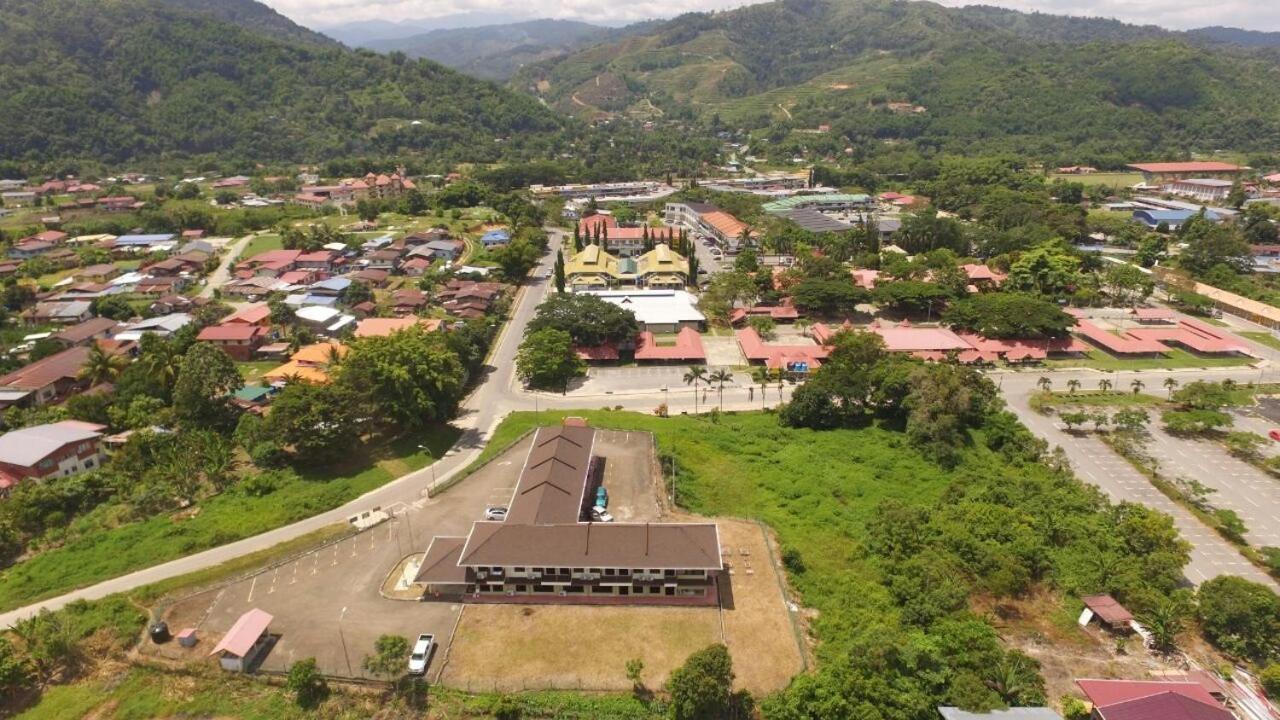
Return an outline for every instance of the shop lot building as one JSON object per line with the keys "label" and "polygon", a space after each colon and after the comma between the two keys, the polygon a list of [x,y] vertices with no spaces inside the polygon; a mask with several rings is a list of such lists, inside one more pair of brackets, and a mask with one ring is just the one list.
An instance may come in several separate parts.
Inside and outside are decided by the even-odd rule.
{"label": "shop lot building", "polygon": [[719,601],[717,579],[723,568],[718,528],[712,523],[608,523],[591,521],[590,506],[595,502],[606,459],[594,455],[596,431],[588,427],[568,425],[537,430],[504,521],[476,521],[467,537],[433,537],[415,581],[424,590],[424,599],[482,602],[558,602],[604,604],[716,605]]}

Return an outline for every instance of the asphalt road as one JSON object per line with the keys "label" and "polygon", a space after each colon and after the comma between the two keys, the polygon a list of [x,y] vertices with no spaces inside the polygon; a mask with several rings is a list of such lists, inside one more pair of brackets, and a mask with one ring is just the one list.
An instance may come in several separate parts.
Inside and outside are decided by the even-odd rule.
{"label": "asphalt road", "polygon": [[[664,401],[672,414],[706,410],[708,405],[691,389],[668,386],[620,393],[580,394],[531,393],[520,388],[515,377],[515,356],[526,326],[549,288],[547,275],[565,233],[551,228],[551,249],[521,288],[508,321],[493,346],[486,375],[463,404],[455,424],[464,431],[456,445],[433,465],[395,480],[340,507],[281,528],[112,579],[0,615],[0,628],[44,609],[57,609],[76,599],[95,599],[207,568],[301,536],[376,507],[389,508],[421,502],[432,482],[444,482],[477,458],[497,424],[511,411],[559,408],[599,408],[605,406],[648,413]],[[1114,498],[1146,503],[1171,514],[1184,534],[1195,546],[1188,576],[1195,584],[1227,571],[1278,587],[1223,540],[1148,484],[1126,474],[1113,452],[1057,430],[1050,419],[1032,412],[1027,403],[1042,372],[998,373],[994,376],[1012,409],[1041,437],[1065,449],[1073,465],[1085,480],[1099,485]],[[1219,381],[1228,377],[1239,382],[1280,381],[1276,368],[1260,369],[1245,368],[1105,373],[1084,369],[1051,372],[1055,386],[1064,389],[1069,378],[1081,379],[1083,389],[1092,389],[1104,377],[1112,380],[1115,388],[1126,388],[1133,378],[1142,379],[1149,392],[1160,392],[1165,377],[1174,377],[1184,384],[1196,379]],[[746,410],[775,405],[779,400],[777,386],[770,386],[764,398],[742,385],[725,391],[724,409]],[[717,392],[706,395],[711,404],[720,404]],[[1259,352],[1269,359],[1280,359],[1278,352]],[[782,390],[782,401],[790,397],[792,385]]]}
{"label": "asphalt road", "polygon": [[213,296],[214,292],[228,282],[230,278],[230,270],[233,264],[256,235],[250,234],[225,247],[223,258],[219,265],[209,276],[205,286],[200,293],[200,297],[209,298]]}

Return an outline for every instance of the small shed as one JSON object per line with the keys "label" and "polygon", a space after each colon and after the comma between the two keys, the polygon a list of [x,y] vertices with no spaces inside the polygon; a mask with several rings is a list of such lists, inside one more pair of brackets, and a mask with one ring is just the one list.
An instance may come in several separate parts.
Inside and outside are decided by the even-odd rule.
{"label": "small shed", "polygon": [[218,655],[222,669],[235,672],[249,672],[263,656],[272,642],[268,627],[274,618],[264,611],[254,608],[241,615],[209,655]]}
{"label": "small shed", "polygon": [[1102,626],[1112,631],[1126,633],[1132,630],[1131,625],[1134,618],[1128,610],[1108,594],[1081,597],[1085,607],[1078,621],[1081,626],[1087,625],[1092,619],[1096,618]]}

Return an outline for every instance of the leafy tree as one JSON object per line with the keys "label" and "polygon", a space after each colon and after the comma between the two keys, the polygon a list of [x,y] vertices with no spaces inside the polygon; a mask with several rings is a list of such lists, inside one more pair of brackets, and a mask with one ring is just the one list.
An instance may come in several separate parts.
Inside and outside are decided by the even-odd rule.
{"label": "leafy tree", "polygon": [[517,237],[504,247],[494,253],[495,260],[499,263],[503,273],[503,277],[512,282],[520,283],[537,264],[541,256],[541,251],[530,241],[521,237]]}
{"label": "leafy tree", "polygon": [[606,301],[594,295],[579,293],[563,293],[550,296],[537,308],[535,315],[528,325],[528,332],[549,329],[561,330],[569,334],[574,344],[590,347],[608,343],[625,343],[635,338],[639,332],[639,325],[633,312]]}
{"label": "leafy tree", "polygon": [[1056,297],[1064,296],[1079,280],[1080,259],[1060,243],[1048,243],[1038,246],[1024,253],[1010,265],[1009,274],[1004,287],[1008,290],[1032,293],[1038,295]]}
{"label": "leafy tree", "polygon": [[1235,404],[1230,390],[1224,384],[1201,381],[1194,381],[1172,394],[1172,399],[1184,408],[1199,410],[1218,410]]}
{"label": "leafy tree", "polygon": [[319,672],[315,658],[310,657],[294,662],[290,667],[286,681],[286,688],[295,694],[296,704],[305,709],[314,709],[324,698],[328,692],[327,683]]}
{"label": "leafy tree", "polygon": [[1106,291],[1117,305],[1134,305],[1143,301],[1150,295],[1154,288],[1154,279],[1134,266],[1127,264],[1112,264],[1103,275],[1103,285]]}
{"label": "leafy tree", "polygon": [[951,250],[960,255],[966,255],[970,252],[969,242],[960,223],[952,218],[940,217],[935,210],[930,209],[918,214],[904,216],[900,230],[894,236],[894,243],[911,254],[917,254],[945,248]]}
{"label": "leafy tree", "polygon": [[568,332],[549,327],[528,332],[517,353],[516,362],[518,376],[533,388],[556,389],[565,390],[570,380],[583,374],[586,366],[576,353],[573,340]]}
{"label": "leafy tree", "polygon": [[407,667],[406,663],[410,650],[410,643],[404,636],[385,634],[379,637],[375,642],[373,654],[364,656],[362,664],[365,670],[379,676],[388,677],[394,677],[404,673]]}
{"label": "leafy tree", "polygon": [[682,666],[673,671],[668,682],[668,690],[671,697],[670,711],[673,720],[714,720],[728,717],[731,707],[732,682],[733,678],[732,663],[727,647],[717,643],[692,654]]}
{"label": "leafy tree", "polygon": [[173,407],[179,421],[192,427],[221,427],[229,421],[228,395],[243,386],[243,379],[233,360],[220,348],[208,343],[197,343],[188,350],[182,360],[174,388]]}
{"label": "leafy tree", "polygon": [[1267,662],[1280,657],[1280,598],[1266,586],[1233,575],[1222,575],[1202,583],[1198,593],[1199,615],[1205,637],[1227,653],[1256,662]]}
{"label": "leafy tree", "polygon": [[1061,413],[1059,417],[1063,423],[1067,426],[1069,430],[1086,422],[1090,419],[1090,415],[1085,412],[1076,411],[1072,412]]}
{"label": "leafy tree", "polygon": [[320,463],[336,459],[356,445],[359,439],[359,404],[345,384],[316,385],[305,381],[289,382],[275,399],[257,437],[248,438],[250,450],[255,449],[262,440],[269,439],[282,447],[293,447],[298,457],[309,463]]}
{"label": "leafy tree", "polygon": [[803,280],[791,288],[791,294],[797,307],[811,313],[820,315],[849,314],[854,312],[856,305],[866,302],[870,299],[870,293],[852,283],[850,279],[846,277],[841,279],[829,279],[811,278]]}
{"label": "leafy tree", "polygon": [[1200,434],[1230,426],[1232,422],[1230,415],[1223,412],[1211,410],[1169,410],[1162,414],[1161,419],[1170,433],[1177,434]]}
{"label": "leafy tree", "polygon": [[414,431],[450,419],[456,410],[467,381],[467,373],[460,357],[443,334],[414,327],[383,337],[366,338],[355,342],[342,361],[337,382],[368,405],[361,411],[398,431]]}
{"label": "leafy tree", "polygon": [[955,328],[971,331],[989,338],[1001,339],[1010,338],[1062,338],[1068,336],[1071,328],[1075,325],[1075,320],[1055,304],[1030,295],[1015,293],[986,293],[963,298],[952,304],[942,316],[943,322]]}
{"label": "leafy tree", "polygon": [[953,297],[947,290],[933,283],[915,280],[900,280],[878,285],[875,289],[874,296],[876,303],[886,308],[901,312],[923,314],[936,312]]}
{"label": "leafy tree", "polygon": [[1179,266],[1198,276],[1206,273],[1216,266],[1224,266],[1236,272],[1245,272],[1251,267],[1251,253],[1247,243],[1234,229],[1219,225],[1205,215],[1204,209],[1180,226],[1177,234],[1180,241],[1187,244],[1178,257]]}
{"label": "leafy tree", "polygon": [[557,249],[556,258],[554,268],[554,282],[557,292],[561,294],[565,292],[566,277],[565,270],[565,263],[562,249]]}
{"label": "leafy tree", "polygon": [[735,272],[748,273],[754,273],[760,271],[761,267],[758,260],[758,256],[755,250],[750,248],[746,248],[735,258],[733,268]]}
{"label": "leafy tree", "polygon": [[[348,306],[354,306],[366,302],[375,300],[374,294],[367,284],[358,281],[354,281],[348,286],[343,293],[343,301]],[[288,306],[280,302],[281,307],[288,308]],[[277,313],[276,308],[272,308],[273,315]],[[282,315],[284,311],[280,311]]]}
{"label": "leafy tree", "polygon": [[112,295],[94,300],[91,306],[93,313],[98,316],[123,322],[132,319],[136,314],[133,308],[128,301],[119,295]]}
{"label": "leafy tree", "polygon": [[755,330],[762,340],[770,340],[776,338],[776,322],[770,317],[765,315],[751,316],[748,321],[748,326]]}

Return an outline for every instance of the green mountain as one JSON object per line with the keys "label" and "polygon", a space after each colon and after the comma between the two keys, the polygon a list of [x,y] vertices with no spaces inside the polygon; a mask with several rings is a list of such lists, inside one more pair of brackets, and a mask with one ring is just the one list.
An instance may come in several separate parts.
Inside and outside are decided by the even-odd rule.
{"label": "green mountain", "polygon": [[1007,151],[1050,156],[1068,151],[1082,156],[1135,155],[1220,149],[1271,150],[1280,140],[1280,65],[1264,56],[1229,47],[1206,47],[1181,34],[1105,20],[1060,17],[979,7],[949,9],[932,3],[895,0],[783,0],[717,13],[695,13],[676,18],[645,34],[597,46],[523,69],[512,82],[562,111],[585,117],[712,115],[747,128],[773,127],[769,137],[778,145],[788,130],[831,125],[828,142],[812,135],[806,144],[837,152],[850,144],[865,151],[907,141],[923,148],[973,152]]}
{"label": "green mountain", "polygon": [[255,0],[217,0],[213,2],[206,0],[162,0],[166,4],[193,12],[206,14],[216,18],[274,38],[337,48],[342,44],[331,38],[298,25],[273,9]]}
{"label": "green mountain", "polygon": [[361,46],[380,52],[403,52],[410,57],[431,59],[470,75],[484,79],[507,80],[524,65],[563,55],[596,43],[613,40],[626,35],[624,30],[612,29],[576,21],[543,19],[517,23],[464,28],[440,29],[408,37],[366,42]]}
{"label": "green mountain", "polygon": [[192,12],[174,5],[174,0],[4,0],[0,12],[0,161],[31,164],[62,160],[86,160],[115,164],[138,160],[201,157],[259,162],[300,161],[412,153],[440,162],[485,161],[531,155],[542,157],[563,132],[565,121],[526,96],[463,75],[426,60],[415,61],[297,41],[298,33],[284,40],[261,28],[251,30],[207,12]]}

